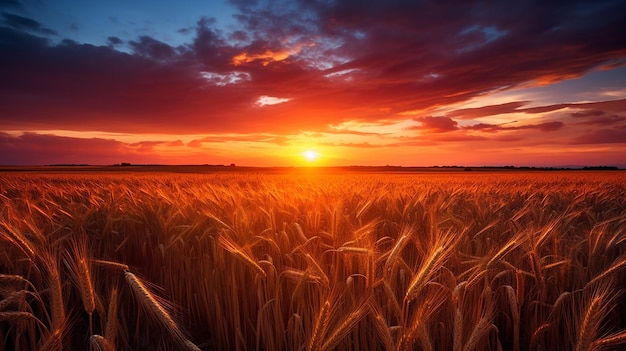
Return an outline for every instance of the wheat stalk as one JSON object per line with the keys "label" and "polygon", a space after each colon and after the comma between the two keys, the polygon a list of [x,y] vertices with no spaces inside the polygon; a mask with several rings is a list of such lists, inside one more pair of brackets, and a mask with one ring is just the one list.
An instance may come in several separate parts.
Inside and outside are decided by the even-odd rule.
{"label": "wheat stalk", "polygon": [[514,332],[513,343],[514,351],[519,351],[520,326],[520,321],[519,308],[515,291],[510,285],[504,286],[506,293],[512,318],[514,325]]}
{"label": "wheat stalk", "polygon": [[117,262],[105,260],[97,259],[90,259],[90,263],[95,263],[101,266],[112,269],[117,270],[121,270],[122,272],[127,271],[129,270],[129,266],[125,264]]}
{"label": "wheat stalk", "polygon": [[588,286],[595,283],[604,278],[618,271],[626,266],[626,257],[624,257],[611,265],[611,267],[610,267],[594,278],[590,281],[588,282],[586,286]]}
{"label": "wheat stalk", "polygon": [[62,351],[63,349],[62,338],[63,334],[61,328],[56,328],[50,335],[49,334],[39,348],[39,351]]}

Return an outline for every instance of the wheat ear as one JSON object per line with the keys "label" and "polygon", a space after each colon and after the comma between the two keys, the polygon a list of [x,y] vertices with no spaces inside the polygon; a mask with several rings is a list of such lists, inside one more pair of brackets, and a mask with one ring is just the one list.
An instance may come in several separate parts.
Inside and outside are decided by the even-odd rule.
{"label": "wheat ear", "polygon": [[221,235],[218,239],[218,243],[226,250],[234,255],[240,259],[251,268],[264,278],[266,277],[266,272],[258,265],[256,261],[252,259],[249,255],[244,252],[245,251],[231,239],[226,237],[225,235]]}
{"label": "wheat ear", "polygon": [[173,338],[178,342],[180,346],[184,347],[189,350],[199,351],[199,348],[188,340],[166,310],[161,305],[156,298],[134,274],[130,272],[125,272],[125,277],[136,297],[139,302],[144,305],[146,311],[147,311],[158,320],[167,331],[169,331]]}
{"label": "wheat ear", "polygon": [[442,263],[445,258],[445,246],[439,246],[429,253],[425,261],[412,279],[405,295],[405,300],[410,301],[415,298],[430,279],[431,276]]}
{"label": "wheat ear", "polygon": [[90,334],[93,334],[92,321],[92,316],[96,306],[95,299],[95,293],[90,269],[88,263],[88,255],[85,238],[84,238],[74,242],[72,250],[68,255],[70,256],[66,264],[75,277],[79,290],[85,312],[89,315],[89,326]]}
{"label": "wheat ear", "polygon": [[458,306],[455,311],[454,323],[453,342],[453,351],[461,351],[463,344],[463,314],[461,309]]}
{"label": "wheat ear", "polygon": [[578,351],[587,351],[597,331],[598,322],[601,317],[601,312],[603,300],[602,297],[594,296],[587,308],[585,315],[580,326],[578,339],[575,350]]}
{"label": "wheat ear", "polygon": [[118,321],[117,317],[118,305],[118,293],[117,288],[113,288],[111,292],[109,300],[109,304],[107,312],[106,323],[104,334],[104,337],[109,341],[111,345],[115,345],[115,340],[117,332],[117,325]]}
{"label": "wheat ear", "polygon": [[15,303],[22,301],[22,300],[26,295],[31,294],[29,291],[25,290],[19,290],[21,291],[16,291],[10,294],[9,296],[4,299],[0,301],[0,311],[4,310],[9,306]]}
{"label": "wheat ear", "polygon": [[514,334],[513,345],[514,351],[519,351],[520,326],[520,322],[519,309],[516,294],[514,290],[510,285],[506,285],[505,288],[513,322],[514,324]]}
{"label": "wheat ear", "polygon": [[595,340],[591,345],[591,349],[595,350],[600,349],[613,347],[619,345],[626,345],[626,330],[622,330],[621,332],[607,336],[603,338]]}
{"label": "wheat ear", "polygon": [[374,326],[385,348],[385,350],[389,351],[393,349],[394,345],[393,341],[388,324],[382,313],[377,305],[370,303],[370,311],[372,312],[373,318]]}
{"label": "wheat ear", "polygon": [[100,335],[95,334],[90,336],[90,343],[94,351],[114,351],[115,349],[114,347],[107,339]]}
{"label": "wheat ear", "polygon": [[355,325],[359,323],[362,318],[368,313],[367,305],[362,303],[357,309],[350,313],[346,319],[333,331],[327,339],[322,345],[321,349],[322,351],[332,349],[353,329]]}
{"label": "wheat ear", "polygon": [[50,304],[52,321],[52,325],[55,330],[63,330],[65,323],[65,311],[59,265],[55,254],[45,252],[43,255],[42,261],[47,270],[47,281],[50,291]]}
{"label": "wheat ear", "polygon": [[533,350],[537,348],[540,344],[539,345],[539,340],[540,336],[546,332],[551,326],[549,323],[544,323],[536,329],[533,333],[531,337],[529,350]]}
{"label": "wheat ear", "polygon": [[487,317],[482,317],[477,324],[473,330],[468,340],[463,349],[465,351],[471,351],[476,349],[480,341],[486,334],[491,328],[491,323]]}
{"label": "wheat ear", "polygon": [[328,326],[328,322],[330,314],[330,301],[326,300],[320,311],[319,311],[313,328],[313,332],[309,341],[308,348],[310,350],[317,350],[318,345],[323,337]]}

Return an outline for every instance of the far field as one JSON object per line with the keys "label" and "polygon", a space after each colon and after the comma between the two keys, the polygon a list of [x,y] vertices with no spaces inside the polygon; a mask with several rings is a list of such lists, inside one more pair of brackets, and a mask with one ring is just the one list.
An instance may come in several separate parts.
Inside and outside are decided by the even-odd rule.
{"label": "far field", "polygon": [[279,172],[239,172],[231,170],[202,173],[140,172],[129,168],[115,172],[73,168],[51,172],[6,170],[0,173],[0,345],[7,350],[185,350],[551,350],[620,350],[626,345],[626,171],[507,171],[350,172],[283,169]]}

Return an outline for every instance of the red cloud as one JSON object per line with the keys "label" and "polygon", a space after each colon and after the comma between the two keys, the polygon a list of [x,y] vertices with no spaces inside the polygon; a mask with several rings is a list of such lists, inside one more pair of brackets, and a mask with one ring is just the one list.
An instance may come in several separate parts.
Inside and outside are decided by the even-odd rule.
{"label": "red cloud", "polygon": [[553,121],[551,122],[546,122],[538,124],[534,124],[517,126],[504,126],[504,124],[496,125],[492,124],[480,123],[474,125],[462,127],[467,130],[477,130],[489,132],[494,132],[510,130],[539,129],[538,130],[546,132],[553,131],[560,129],[565,125],[559,121]]}
{"label": "red cloud", "polygon": [[168,160],[153,152],[152,148],[157,145],[177,144],[181,141],[172,142],[150,141],[129,144],[110,139],[94,138],[79,138],[59,136],[50,134],[26,133],[19,136],[15,136],[0,132],[0,164],[9,165],[34,165],[57,164],[113,164],[121,162],[144,163],[161,163]]}
{"label": "red cloud", "polygon": [[575,138],[570,142],[573,144],[603,144],[622,143],[626,144],[626,128],[613,128],[611,129],[601,129],[585,134],[579,136]]}
{"label": "red cloud", "polygon": [[420,117],[412,119],[422,125],[418,126],[411,127],[411,129],[425,130],[437,133],[453,131],[458,129],[457,122],[447,117]]}
{"label": "red cloud", "polygon": [[496,105],[492,105],[475,108],[469,108],[456,110],[446,114],[451,117],[455,117],[463,119],[473,119],[488,116],[518,112],[521,111],[518,109],[528,103],[528,101],[521,101],[517,102],[513,102]]}

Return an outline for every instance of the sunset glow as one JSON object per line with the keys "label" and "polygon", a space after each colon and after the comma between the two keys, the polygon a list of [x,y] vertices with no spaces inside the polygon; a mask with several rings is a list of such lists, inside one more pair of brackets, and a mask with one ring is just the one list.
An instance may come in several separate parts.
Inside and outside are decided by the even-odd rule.
{"label": "sunset glow", "polygon": [[319,155],[316,151],[312,150],[308,150],[304,152],[302,154],[307,161],[312,162],[317,160],[319,156]]}
{"label": "sunset glow", "polygon": [[[19,0],[0,3],[0,64],[0,165],[91,164],[231,164],[255,166],[296,166],[305,164],[318,166],[373,165],[428,166],[460,165],[573,166],[598,165],[626,166],[626,44],[621,33],[626,32],[626,3],[617,1],[577,1],[536,5],[530,2],[517,5],[479,1],[458,3],[454,9],[438,3],[371,1],[356,4],[340,1],[192,1],[177,7],[165,1],[111,3],[89,0],[77,5],[67,0],[41,4]],[[324,158],[295,156],[303,145],[317,145]]]}

